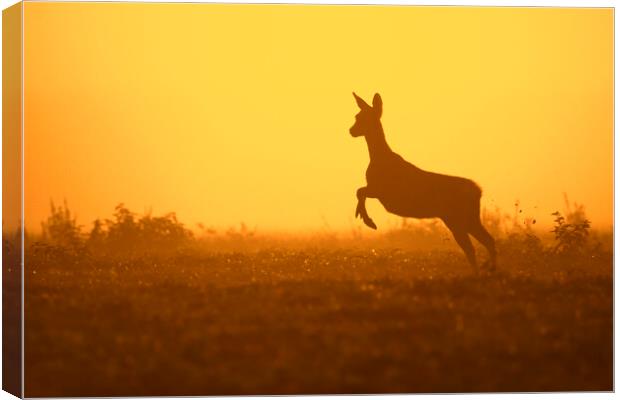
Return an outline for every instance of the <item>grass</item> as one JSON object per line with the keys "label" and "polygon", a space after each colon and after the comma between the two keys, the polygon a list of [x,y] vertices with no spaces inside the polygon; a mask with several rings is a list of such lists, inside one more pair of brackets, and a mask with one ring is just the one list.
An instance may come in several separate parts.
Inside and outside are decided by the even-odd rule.
{"label": "grass", "polygon": [[170,255],[108,256],[90,257],[45,251],[26,254],[25,341],[25,396],[95,396],[458,392],[612,390],[613,342],[612,298],[613,290],[611,251],[573,258],[544,253],[536,257],[504,251],[497,272],[474,274],[457,249],[431,252],[404,250],[317,247],[313,249],[278,249],[240,252],[186,251]]}

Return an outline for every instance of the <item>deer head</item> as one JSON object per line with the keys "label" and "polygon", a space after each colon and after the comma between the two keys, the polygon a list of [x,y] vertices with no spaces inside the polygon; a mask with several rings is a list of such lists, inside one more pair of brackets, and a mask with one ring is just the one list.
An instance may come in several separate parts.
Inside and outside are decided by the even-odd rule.
{"label": "deer head", "polygon": [[365,101],[354,93],[353,94],[360,111],[355,117],[355,123],[350,129],[350,134],[354,137],[364,136],[370,133],[376,132],[376,131],[381,129],[381,124],[380,120],[382,112],[382,101],[380,96],[378,93],[374,95],[373,99],[372,106],[368,105]]}

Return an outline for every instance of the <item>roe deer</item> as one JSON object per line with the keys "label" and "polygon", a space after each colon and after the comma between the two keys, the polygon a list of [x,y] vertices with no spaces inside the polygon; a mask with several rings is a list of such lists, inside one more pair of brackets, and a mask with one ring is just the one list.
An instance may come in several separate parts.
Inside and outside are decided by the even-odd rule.
{"label": "roe deer", "polygon": [[355,117],[355,123],[350,129],[350,134],[354,137],[364,136],[368,146],[370,162],[366,171],[367,186],[357,190],[358,201],[355,216],[361,217],[365,224],[373,229],[378,228],[368,214],[365,205],[365,198],[377,198],[388,212],[404,217],[421,218],[440,218],[452,233],[456,241],[463,250],[470,264],[476,268],[475,251],[468,235],[470,234],[486,247],[489,254],[488,265],[494,269],[496,265],[496,252],[494,239],[483,226],[480,219],[480,200],[482,192],[479,186],[469,179],[439,174],[425,171],[404,160],[401,156],[392,151],[387,143],[380,119],[382,114],[382,100],[379,94],[375,94],[372,107],[354,93],[352,93],[361,111]]}

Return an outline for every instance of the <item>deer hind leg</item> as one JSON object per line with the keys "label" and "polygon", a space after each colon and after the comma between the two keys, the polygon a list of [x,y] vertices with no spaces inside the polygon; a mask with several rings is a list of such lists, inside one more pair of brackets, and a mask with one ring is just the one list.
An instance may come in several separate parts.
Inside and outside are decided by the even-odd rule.
{"label": "deer hind leg", "polygon": [[468,230],[465,224],[456,223],[444,221],[449,230],[451,231],[458,245],[461,247],[465,254],[468,261],[472,267],[476,268],[476,261],[475,250],[471,241],[468,234]]}
{"label": "deer hind leg", "polygon": [[489,256],[488,265],[490,269],[496,269],[496,253],[495,240],[484,227],[479,219],[471,226],[470,233],[487,249]]}
{"label": "deer hind leg", "polygon": [[373,220],[368,215],[365,205],[365,201],[367,197],[373,197],[367,187],[362,187],[357,190],[357,197],[358,201],[355,214],[355,218],[360,217],[366,225],[373,229],[377,229],[377,227]]}

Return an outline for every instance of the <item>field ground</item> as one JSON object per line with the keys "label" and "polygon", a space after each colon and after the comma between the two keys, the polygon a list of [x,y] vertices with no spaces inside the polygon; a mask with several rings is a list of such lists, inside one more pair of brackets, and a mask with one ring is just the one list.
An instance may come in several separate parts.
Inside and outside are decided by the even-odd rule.
{"label": "field ground", "polygon": [[611,254],[584,260],[504,257],[497,272],[474,275],[459,252],[445,251],[433,253],[378,250],[317,250],[302,251],[280,250],[245,253],[206,253],[161,257],[82,259],[27,256],[26,282],[25,391],[26,397],[170,395],[379,393],[612,390],[613,334],[612,309],[613,286]]}

